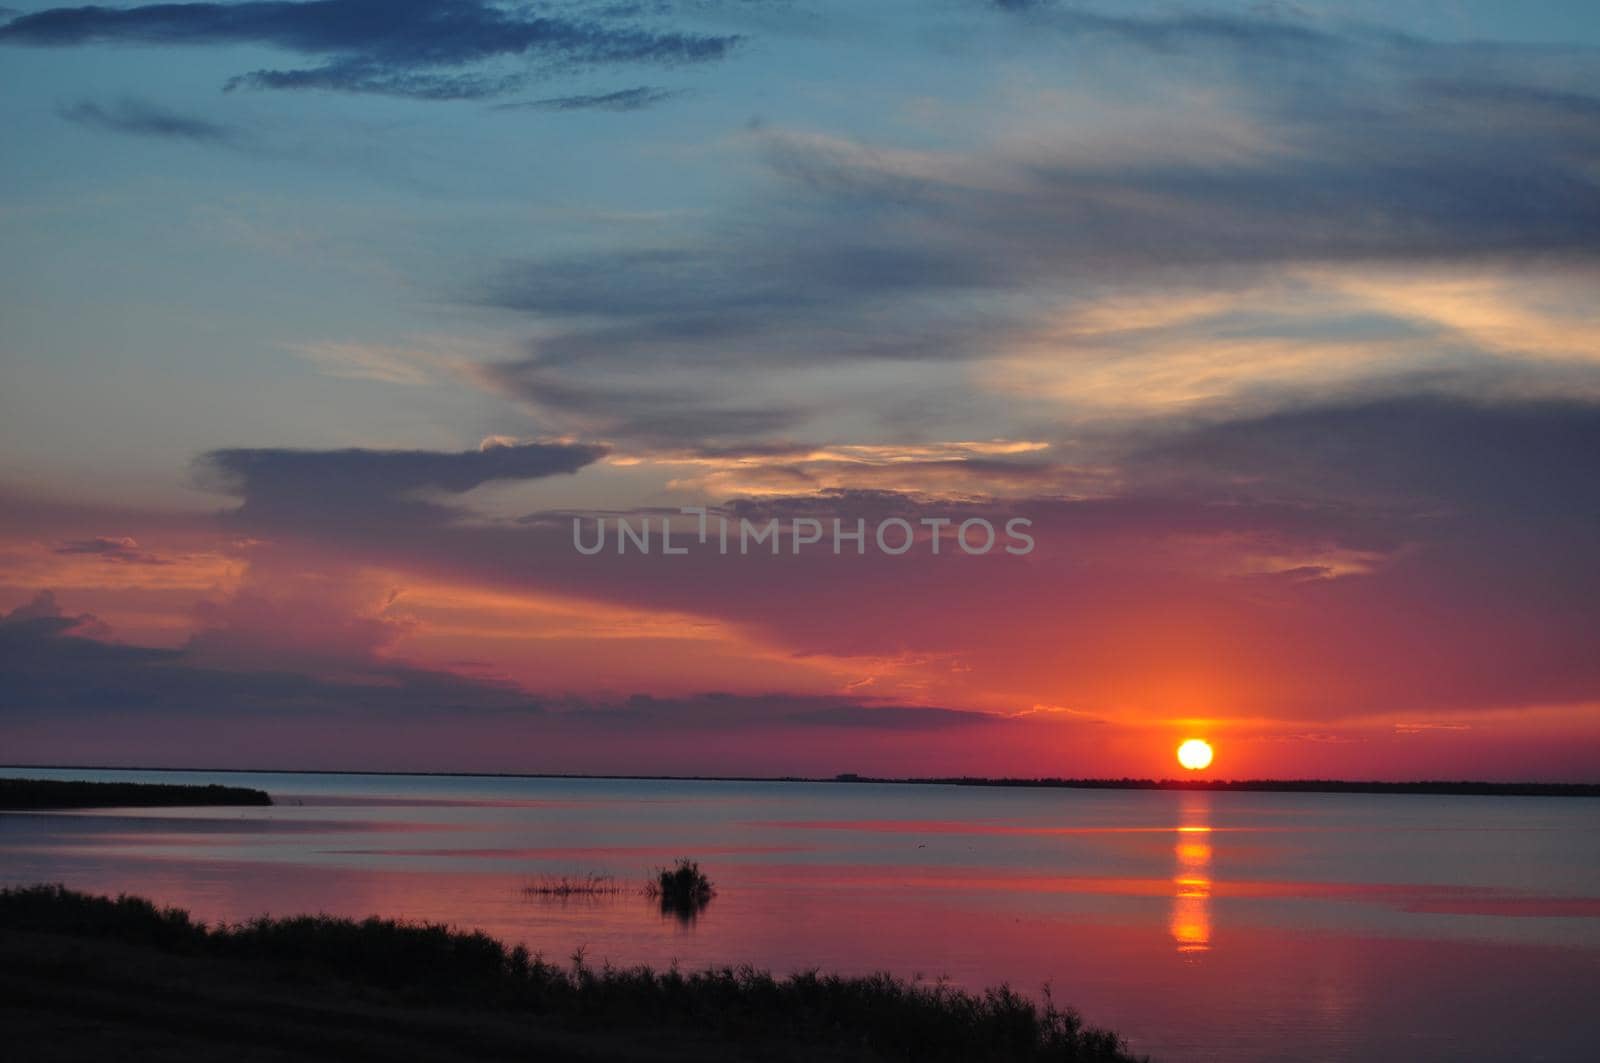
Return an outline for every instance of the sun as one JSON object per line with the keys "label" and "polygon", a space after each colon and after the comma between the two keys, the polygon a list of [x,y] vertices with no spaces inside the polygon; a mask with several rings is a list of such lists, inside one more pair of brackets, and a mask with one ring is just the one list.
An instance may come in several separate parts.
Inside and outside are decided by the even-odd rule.
{"label": "sun", "polygon": [[1193,771],[1198,771],[1206,768],[1212,763],[1214,752],[1212,746],[1206,741],[1199,739],[1187,739],[1177,749],[1177,759],[1184,768]]}

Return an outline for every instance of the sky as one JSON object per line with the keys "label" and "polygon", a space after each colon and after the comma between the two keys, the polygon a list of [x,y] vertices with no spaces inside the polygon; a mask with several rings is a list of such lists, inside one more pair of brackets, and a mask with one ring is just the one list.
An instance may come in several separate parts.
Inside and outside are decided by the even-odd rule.
{"label": "sky", "polygon": [[[1219,777],[1600,779],[1600,7],[1442,0],[1214,4],[997,2],[311,0],[75,7],[11,0],[0,17],[0,638],[0,762],[44,764],[737,775],[1168,776],[1182,738],[1211,739]],[[778,542],[740,551],[739,530],[777,520]],[[617,530],[653,527],[649,554]]]}

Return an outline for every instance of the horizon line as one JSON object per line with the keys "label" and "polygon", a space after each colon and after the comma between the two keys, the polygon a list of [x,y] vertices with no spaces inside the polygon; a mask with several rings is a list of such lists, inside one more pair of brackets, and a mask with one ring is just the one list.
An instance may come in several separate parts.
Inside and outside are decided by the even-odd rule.
{"label": "horizon line", "polygon": [[1327,778],[1178,778],[1022,776],[871,776],[845,772],[829,776],[693,775],[596,773],[456,771],[359,769],[180,767],[148,765],[0,764],[0,770],[95,771],[369,776],[640,781],[799,783],[974,786],[1055,789],[1213,790],[1242,792],[1278,790],[1308,792],[1383,793],[1451,796],[1600,796],[1600,782],[1550,781],[1501,781],[1458,779],[1362,780]]}

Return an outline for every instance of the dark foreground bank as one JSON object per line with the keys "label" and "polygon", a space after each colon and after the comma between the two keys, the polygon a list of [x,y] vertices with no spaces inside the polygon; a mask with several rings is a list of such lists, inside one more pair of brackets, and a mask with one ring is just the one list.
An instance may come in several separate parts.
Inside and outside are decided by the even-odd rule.
{"label": "dark foreground bank", "polygon": [[271,1060],[732,1060],[1129,1061],[1117,1036],[1082,1025],[1074,1013],[1024,998],[1004,988],[978,994],[880,976],[849,978],[811,972],[780,979],[748,968],[689,973],[589,966],[580,955],[558,965],[477,932],[375,919],[360,922],[323,916],[257,920],[231,927],[206,927],[177,909],[159,909],[145,899],[93,897],[55,886],[0,891],[0,1027],[21,1058],[44,1060],[124,1058]]}
{"label": "dark foreground bank", "polygon": [[216,785],[161,784],[122,782],[101,782],[0,778],[0,810],[33,810],[85,808],[210,806],[262,806],[273,804],[267,792],[248,788]]}

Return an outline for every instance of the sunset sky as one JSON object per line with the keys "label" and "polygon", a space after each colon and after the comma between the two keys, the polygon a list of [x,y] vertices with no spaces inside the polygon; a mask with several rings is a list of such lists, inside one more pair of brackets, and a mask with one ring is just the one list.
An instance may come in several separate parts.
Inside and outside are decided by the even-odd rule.
{"label": "sunset sky", "polygon": [[[7,0],[0,26],[0,763],[770,775],[1175,775],[1178,740],[1210,738],[1218,776],[1600,780],[1600,4],[1460,0],[1222,4],[759,0],[493,4],[472,0],[335,0],[74,8]],[[580,555],[571,522],[675,514],[683,506],[750,520],[867,521],[868,550]],[[874,549],[877,521],[1030,520],[1032,553]]]}

